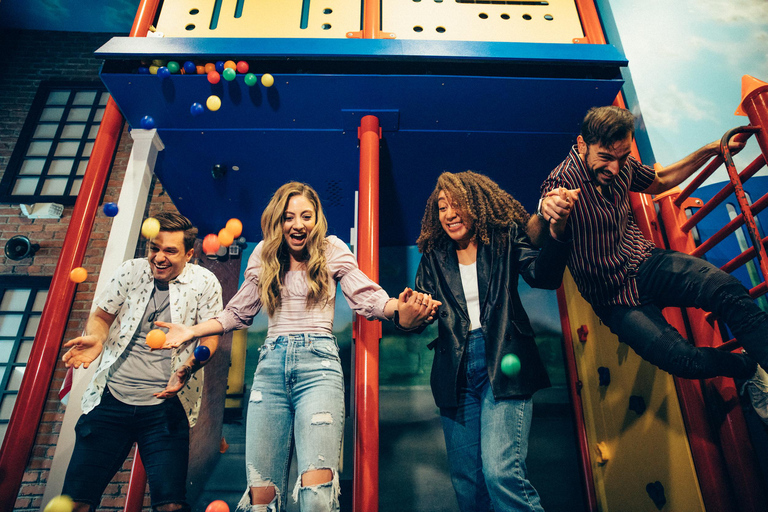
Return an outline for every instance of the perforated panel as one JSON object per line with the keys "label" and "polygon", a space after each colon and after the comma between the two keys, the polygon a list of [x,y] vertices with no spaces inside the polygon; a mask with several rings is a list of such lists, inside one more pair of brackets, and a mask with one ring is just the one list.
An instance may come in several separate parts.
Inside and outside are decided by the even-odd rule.
{"label": "perforated panel", "polygon": [[584,37],[574,0],[524,1],[498,1],[481,3],[470,0],[382,0],[382,31],[395,34],[396,39],[447,40],[509,42],[572,43],[574,38]]}
{"label": "perforated panel", "polygon": [[346,38],[346,32],[360,30],[361,2],[357,0],[218,0],[164,0],[156,29],[167,37],[227,37],[250,38]]}

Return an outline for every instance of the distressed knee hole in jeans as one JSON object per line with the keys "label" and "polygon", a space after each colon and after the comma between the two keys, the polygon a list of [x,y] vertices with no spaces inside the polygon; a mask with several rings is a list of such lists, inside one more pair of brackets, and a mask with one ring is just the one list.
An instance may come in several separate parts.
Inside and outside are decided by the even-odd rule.
{"label": "distressed knee hole in jeans", "polygon": [[[330,491],[329,499],[331,504],[337,507],[339,506],[340,484],[337,470],[330,468],[315,468],[312,464],[308,469],[303,472],[296,482],[292,495],[294,502],[298,502],[299,498],[299,492],[311,492],[317,495],[326,491]],[[307,473],[319,469],[326,469],[331,471],[333,475],[332,479],[330,481],[321,483],[316,485],[304,486],[302,485],[303,475]]]}
{"label": "distressed knee hole in jeans", "polygon": [[[280,509],[281,491],[271,480],[263,478],[260,472],[250,464],[247,465],[248,473],[248,488],[243,496],[237,506],[238,510],[258,512],[278,512]],[[261,488],[274,487],[275,495],[270,503],[262,504],[252,504],[251,495],[251,488]]]}

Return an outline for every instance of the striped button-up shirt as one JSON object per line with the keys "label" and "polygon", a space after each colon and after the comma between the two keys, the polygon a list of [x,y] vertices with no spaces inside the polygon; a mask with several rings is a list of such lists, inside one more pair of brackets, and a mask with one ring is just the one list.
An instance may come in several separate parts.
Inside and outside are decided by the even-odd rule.
{"label": "striped button-up shirt", "polygon": [[542,186],[542,197],[548,192],[559,187],[570,189],[580,188],[581,192],[569,219],[573,235],[573,242],[568,261],[568,267],[581,294],[593,306],[619,305],[632,306],[640,305],[636,281],[638,267],[649,255],[655,245],[643,236],[634,219],[629,200],[629,192],[639,192],[648,188],[654,181],[655,173],[653,169],[643,165],[631,156],[611,185],[611,198],[602,195],[599,185],[585,165],[574,146],[565,161],[553,170]]}

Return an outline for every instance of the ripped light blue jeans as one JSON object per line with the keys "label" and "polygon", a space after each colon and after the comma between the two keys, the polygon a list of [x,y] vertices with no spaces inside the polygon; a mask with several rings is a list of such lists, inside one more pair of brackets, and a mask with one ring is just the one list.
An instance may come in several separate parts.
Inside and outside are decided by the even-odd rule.
{"label": "ripped light blue jeans", "polygon": [[[299,502],[301,511],[339,511],[339,481],[338,472],[345,415],[343,378],[336,337],[326,334],[297,334],[285,336],[268,337],[262,347],[251,390],[247,414],[246,441],[246,468],[249,488],[275,486],[275,499],[267,506],[253,509],[279,512],[285,509],[292,442],[295,438],[299,477],[292,494],[294,500]],[[330,469],[333,474],[332,481],[311,487],[301,487],[301,474],[318,469]],[[238,508],[249,510],[251,505],[250,493],[248,489]]]}

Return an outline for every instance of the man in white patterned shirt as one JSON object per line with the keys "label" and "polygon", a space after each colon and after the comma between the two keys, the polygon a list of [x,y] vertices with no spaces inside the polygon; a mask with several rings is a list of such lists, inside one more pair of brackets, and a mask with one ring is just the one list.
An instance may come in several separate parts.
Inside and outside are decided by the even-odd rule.
{"label": "man in white patterned shirt", "polygon": [[126,261],[120,267],[105,291],[96,300],[96,308],[89,318],[84,335],[64,344],[71,349],[63,357],[67,366],[86,367],[103,352],[100,363],[82,399],[83,414],[76,425],[76,443],[64,483],[63,494],[69,495],[75,503],[74,512],[94,510],[100,502],[104,489],[125,460],[133,444],[137,443],[148,478],[153,510],[160,512],[187,511],[186,482],[189,446],[189,430],[196,422],[201,400],[203,373],[200,369],[210,358],[199,362],[194,356],[195,347],[202,345],[208,347],[211,355],[217,350],[218,336],[204,337],[175,349],[151,350],[146,343],[146,334],[160,321],[193,325],[215,317],[222,309],[221,286],[213,273],[196,265],[187,265],[193,255],[197,229],[179,213],[164,212],[155,216],[161,225],[158,235],[149,241],[149,257]]}

